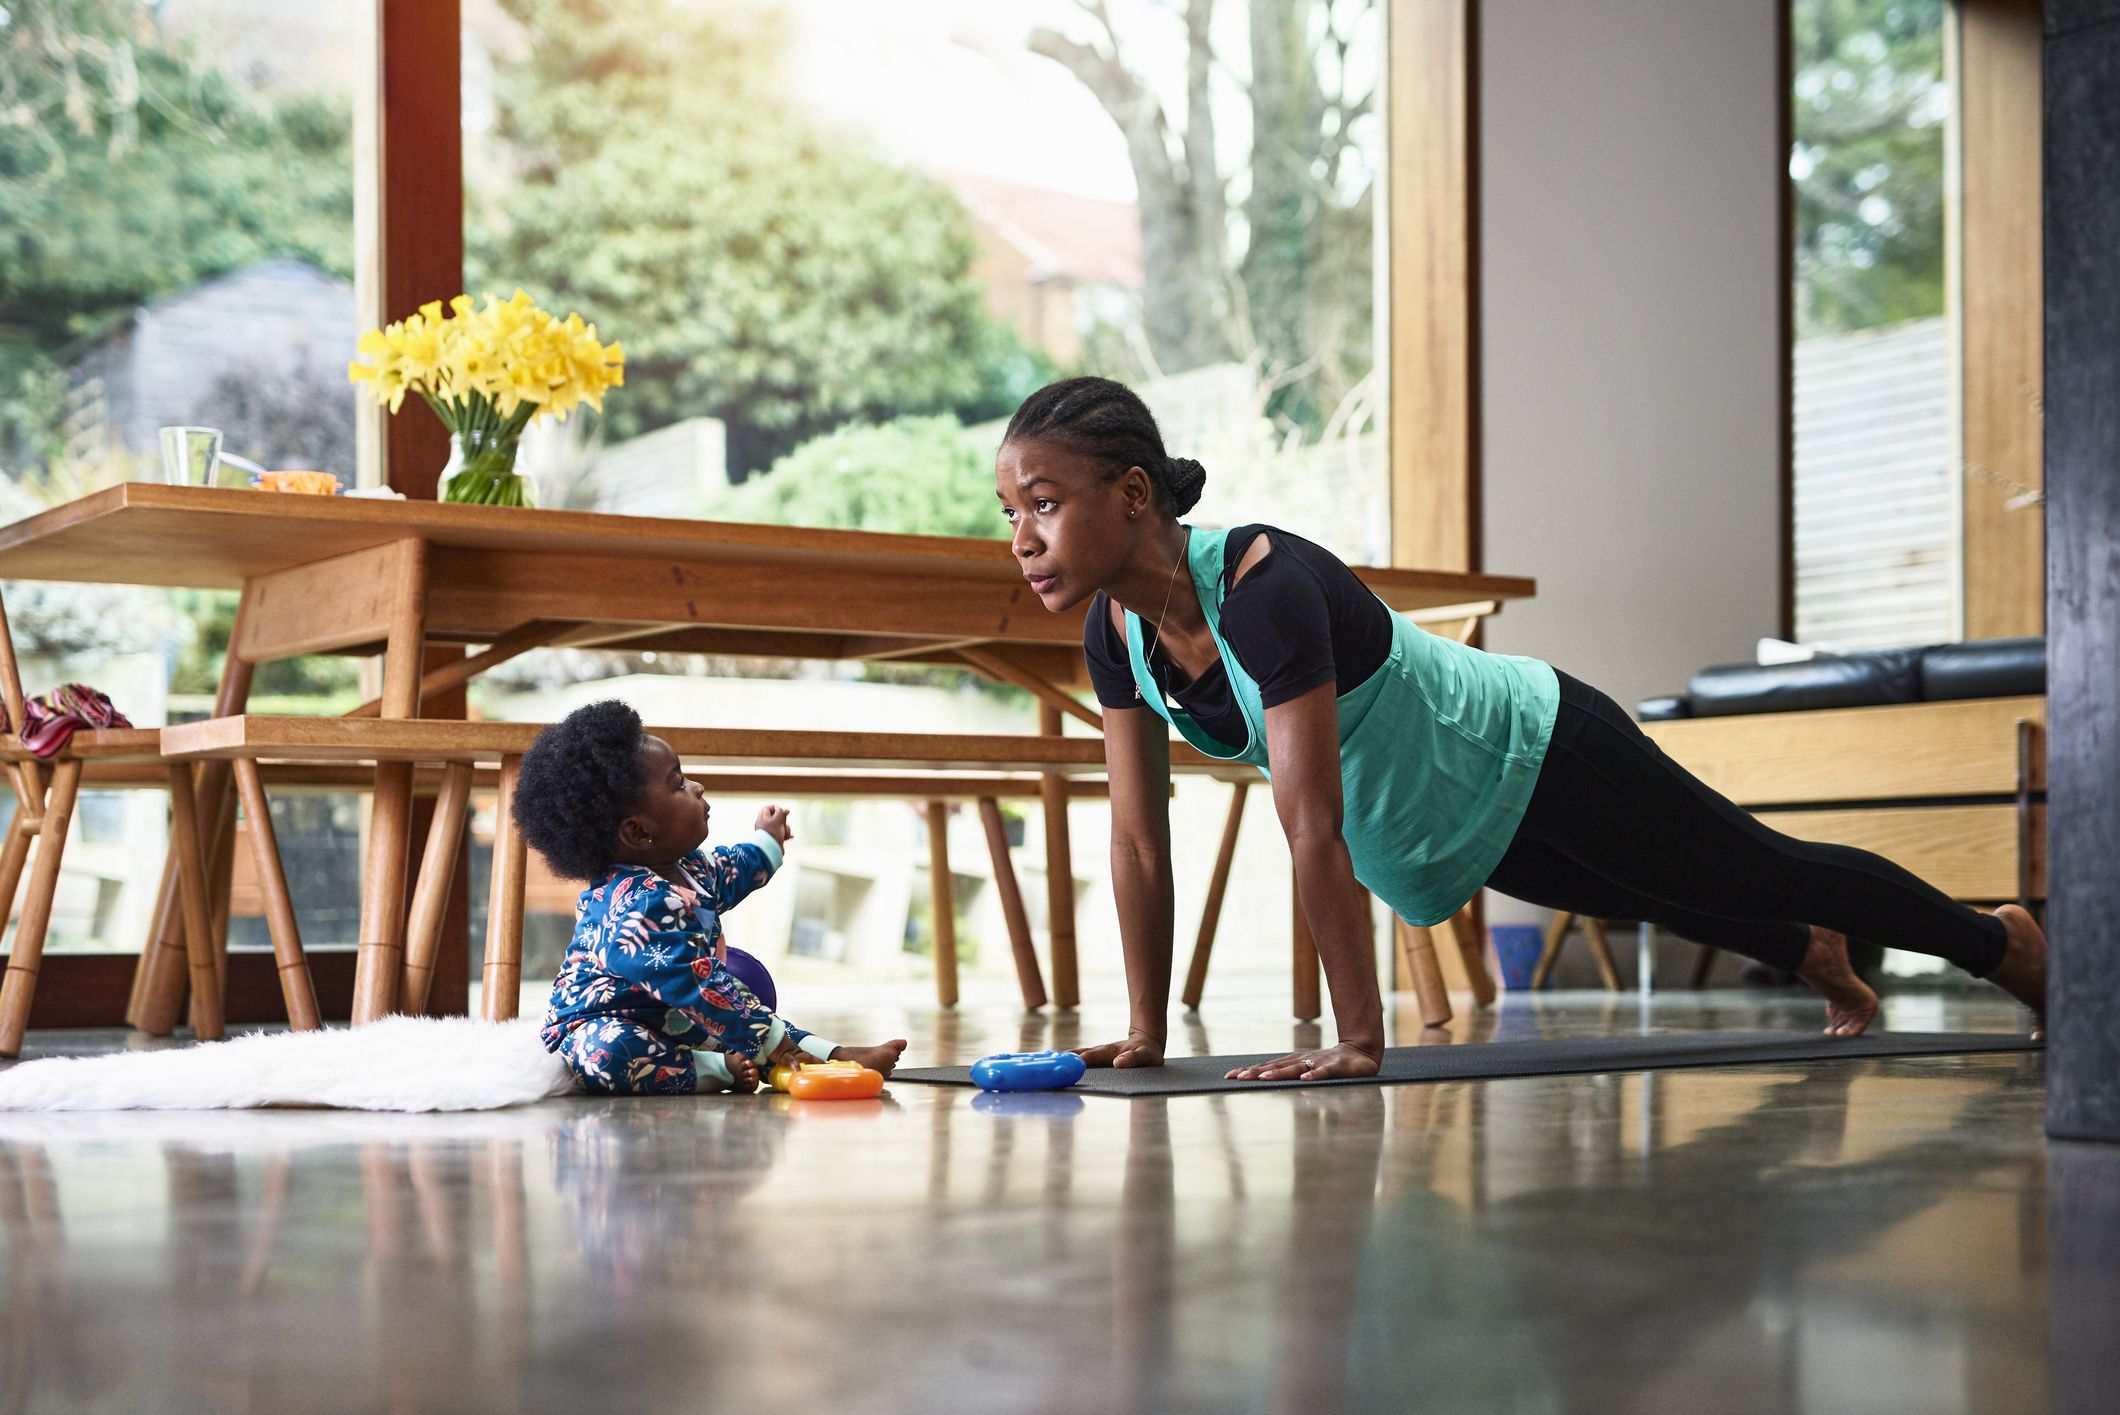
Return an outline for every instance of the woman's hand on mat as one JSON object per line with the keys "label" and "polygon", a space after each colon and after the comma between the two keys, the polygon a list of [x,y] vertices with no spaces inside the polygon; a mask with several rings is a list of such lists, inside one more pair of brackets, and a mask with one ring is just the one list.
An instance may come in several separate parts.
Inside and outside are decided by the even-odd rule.
{"label": "woman's hand on mat", "polygon": [[1272,1061],[1227,1072],[1224,1079],[1241,1080],[1295,1080],[1308,1081],[1375,1076],[1380,1068],[1380,1057],[1343,1042],[1329,1048],[1292,1053]]}
{"label": "woman's hand on mat", "polygon": [[1135,1031],[1124,1041],[1074,1049],[1089,1068],[1108,1067],[1128,1068],[1162,1065],[1164,1058],[1164,1039]]}

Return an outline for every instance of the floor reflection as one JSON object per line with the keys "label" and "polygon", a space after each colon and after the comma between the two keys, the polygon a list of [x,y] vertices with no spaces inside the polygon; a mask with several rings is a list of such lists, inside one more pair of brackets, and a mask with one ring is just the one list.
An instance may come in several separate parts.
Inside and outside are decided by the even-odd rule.
{"label": "floor reflection", "polygon": [[[499,1115],[406,1117],[312,1114],[0,1117],[1,1410],[457,1410],[636,1404],[1005,1411],[1846,1410],[2090,1410],[2110,1389],[2082,1353],[2112,1350],[2120,1249],[2120,1175],[2111,1152],[2046,1146],[2039,1135],[2043,1059],[2005,1055],[1133,1100],[894,1086],[884,1100],[849,1107],[772,1098],[560,1102]],[[932,1050],[1051,1046],[1081,1026],[971,1014],[934,1023]],[[1186,1051],[1266,1049],[1287,1022],[1189,1021],[1175,1040]],[[1595,1008],[1520,1014],[1563,1030],[1598,1026]]]}

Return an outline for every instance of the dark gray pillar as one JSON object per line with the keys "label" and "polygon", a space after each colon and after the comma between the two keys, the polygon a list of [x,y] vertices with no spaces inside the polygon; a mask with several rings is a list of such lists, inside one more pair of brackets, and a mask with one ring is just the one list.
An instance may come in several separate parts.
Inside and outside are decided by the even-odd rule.
{"label": "dark gray pillar", "polygon": [[2120,0],[2047,0],[2045,84],[2045,444],[2049,667],[2049,1038],[2048,1131],[2057,1136],[2120,1142]]}

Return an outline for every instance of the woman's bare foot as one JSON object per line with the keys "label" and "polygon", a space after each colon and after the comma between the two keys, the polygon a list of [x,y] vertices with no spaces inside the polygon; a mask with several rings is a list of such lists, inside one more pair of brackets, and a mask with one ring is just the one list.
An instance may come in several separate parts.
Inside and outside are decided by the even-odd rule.
{"label": "woman's bare foot", "polygon": [[756,1092],[760,1084],[760,1074],[756,1063],[748,1056],[733,1051],[724,1053],[724,1060],[732,1077],[728,1089],[731,1093],[748,1094]]}
{"label": "woman's bare foot", "polygon": [[1859,1036],[1875,1017],[1879,1007],[1878,995],[1859,977],[1850,964],[1845,934],[1811,925],[1809,946],[1795,975],[1827,1001],[1828,1019],[1824,1035],[1850,1037]]}
{"label": "woman's bare foot", "polygon": [[1987,976],[1987,980],[2002,988],[2031,1009],[2033,1014],[2032,1040],[2043,1040],[2046,985],[2046,939],[2038,922],[2022,907],[2013,904],[2000,906],[1993,913],[2005,926],[2008,942],[2002,962]]}
{"label": "woman's bare foot", "polygon": [[867,1047],[838,1046],[833,1050],[831,1059],[855,1061],[888,1077],[900,1060],[908,1042],[902,1039],[896,1039],[877,1046]]}

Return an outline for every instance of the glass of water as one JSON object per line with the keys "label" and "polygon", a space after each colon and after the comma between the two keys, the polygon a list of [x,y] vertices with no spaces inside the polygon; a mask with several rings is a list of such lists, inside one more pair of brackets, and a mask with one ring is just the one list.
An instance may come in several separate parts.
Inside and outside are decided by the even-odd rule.
{"label": "glass of water", "polygon": [[167,426],[159,429],[163,468],[166,482],[173,485],[210,486],[215,484],[223,433],[220,429],[188,426]]}

